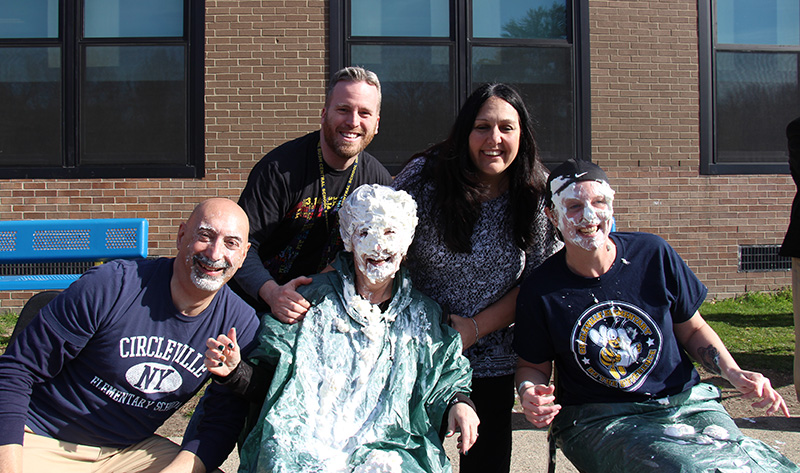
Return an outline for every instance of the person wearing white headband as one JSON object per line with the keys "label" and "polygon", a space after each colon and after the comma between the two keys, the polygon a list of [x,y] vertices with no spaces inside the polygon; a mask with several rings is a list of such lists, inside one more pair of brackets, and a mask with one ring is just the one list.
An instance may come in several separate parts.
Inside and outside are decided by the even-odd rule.
{"label": "person wearing white headband", "polygon": [[[708,291],[674,250],[660,237],[645,233],[611,231],[615,193],[603,169],[587,161],[569,160],[555,169],[548,178],[546,214],[558,231],[566,246],[542,264],[522,284],[518,298],[514,347],[519,356],[516,380],[526,418],[538,428],[550,425],[555,441],[578,470],[596,473],[624,471],[628,473],[734,471],[763,472],[796,472],[800,469],[768,445],[744,436],[721,405],[719,388],[701,382],[690,358],[727,380],[757,407],[790,416],[785,402],[762,374],[741,369],[712,328],[703,319],[698,310]],[[549,383],[554,364],[557,375],[557,388]]]}

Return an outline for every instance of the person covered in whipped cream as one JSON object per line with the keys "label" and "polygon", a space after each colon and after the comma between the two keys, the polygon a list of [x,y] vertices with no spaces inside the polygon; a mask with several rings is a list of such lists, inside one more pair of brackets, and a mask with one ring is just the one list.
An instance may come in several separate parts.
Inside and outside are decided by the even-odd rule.
{"label": "person covered in whipped cream", "polygon": [[417,221],[416,204],[409,194],[376,184],[359,186],[345,201],[339,213],[340,231],[345,250],[339,253],[331,271],[312,276],[313,282],[299,289],[311,306],[303,322],[285,325],[272,317],[263,317],[260,345],[248,363],[240,363],[234,332],[209,340],[205,363],[217,381],[252,399],[262,395],[267,383],[257,378],[262,369],[253,369],[253,365],[274,367],[274,377],[266,392],[258,423],[242,445],[240,471],[247,472],[448,472],[452,470],[438,435],[445,421],[448,436],[460,430],[458,449],[465,454],[477,439],[478,418],[469,398],[472,369],[462,353],[460,334],[442,322],[440,306],[414,288],[406,270],[401,264],[412,240]]}
{"label": "person covered in whipped cream", "polygon": [[[564,249],[549,258],[523,282],[517,301],[514,347],[519,356],[516,380],[526,419],[539,428],[551,425],[551,434],[569,460],[582,472],[704,472],[709,471],[796,472],[800,469],[767,444],[744,436],[721,405],[719,388],[701,382],[690,357],[731,383],[743,396],[754,400],[753,407],[790,416],[785,402],[762,374],[741,369],[698,311],[708,291],[674,250],[659,236],[635,232],[612,232],[614,192],[603,169],[586,161],[570,160],[557,167],[548,177],[545,212],[565,243]],[[558,389],[548,383],[555,363]]]}

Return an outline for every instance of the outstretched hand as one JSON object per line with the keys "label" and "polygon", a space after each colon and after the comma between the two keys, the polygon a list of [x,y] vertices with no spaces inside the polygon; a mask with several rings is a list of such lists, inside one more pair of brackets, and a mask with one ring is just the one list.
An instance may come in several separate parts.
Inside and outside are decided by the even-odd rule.
{"label": "outstretched hand", "polygon": [[728,376],[730,383],[739,391],[743,394],[743,398],[748,399],[757,399],[752,405],[753,408],[767,408],[767,416],[781,411],[785,417],[790,417],[788,407],[780,394],[772,387],[769,379],[760,373],[743,370],[740,370]]}
{"label": "outstretched hand", "polygon": [[210,338],[206,341],[207,349],[205,353],[204,363],[210,373],[222,377],[227,377],[234,370],[241,360],[240,348],[237,343],[235,327],[230,329],[227,335],[221,334],[216,339]]}
{"label": "outstretched hand", "polygon": [[478,438],[478,427],[480,421],[475,410],[466,403],[462,402],[458,402],[450,408],[448,416],[448,427],[446,437],[452,437],[457,430],[461,433],[457,440],[457,447],[460,453],[465,454],[474,445]]}
{"label": "outstretched hand", "polygon": [[560,411],[562,405],[554,404],[555,398],[554,394],[555,388],[552,384],[547,386],[540,384],[535,384],[528,382],[528,387],[523,390],[520,394],[521,403],[526,419],[538,428],[545,427],[549,425]]}

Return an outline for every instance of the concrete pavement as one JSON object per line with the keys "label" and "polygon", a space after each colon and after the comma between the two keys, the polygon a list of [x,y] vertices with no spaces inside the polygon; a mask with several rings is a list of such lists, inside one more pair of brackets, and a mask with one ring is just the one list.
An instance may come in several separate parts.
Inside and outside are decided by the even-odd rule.
{"label": "concrete pavement", "polygon": [[[781,452],[791,460],[800,465],[800,417],[784,418],[774,417],[752,417],[735,419],[736,423],[746,435],[760,440]],[[511,469],[512,473],[537,472],[547,472],[547,453],[546,430],[533,428],[520,413],[514,413],[513,424],[513,449]],[[458,472],[458,460],[455,437],[445,440],[445,448],[454,465],[454,472]],[[578,473],[559,450],[556,465],[556,473]],[[238,467],[238,457],[235,451],[221,468],[226,473],[236,472]]]}

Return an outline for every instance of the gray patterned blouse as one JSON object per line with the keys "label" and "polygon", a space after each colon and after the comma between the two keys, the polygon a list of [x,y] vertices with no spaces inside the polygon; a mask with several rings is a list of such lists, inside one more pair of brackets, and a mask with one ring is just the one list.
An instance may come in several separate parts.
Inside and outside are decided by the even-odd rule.
{"label": "gray patterned blouse", "polygon": [[[393,187],[409,192],[417,203],[419,221],[406,263],[411,273],[414,287],[441,304],[445,318],[450,312],[465,317],[471,317],[501,298],[523,280],[532,270],[561,247],[561,243],[556,241],[551,226],[543,212],[543,204],[534,217],[537,230],[536,242],[524,252],[514,241],[508,193],[483,203],[481,213],[471,238],[472,253],[456,253],[446,246],[435,220],[433,183],[422,180],[421,173],[425,158],[421,157],[410,162],[394,180]],[[491,333],[483,337],[465,353],[471,363],[475,378],[504,376],[515,372],[516,357],[512,348],[513,330],[512,326]]]}

